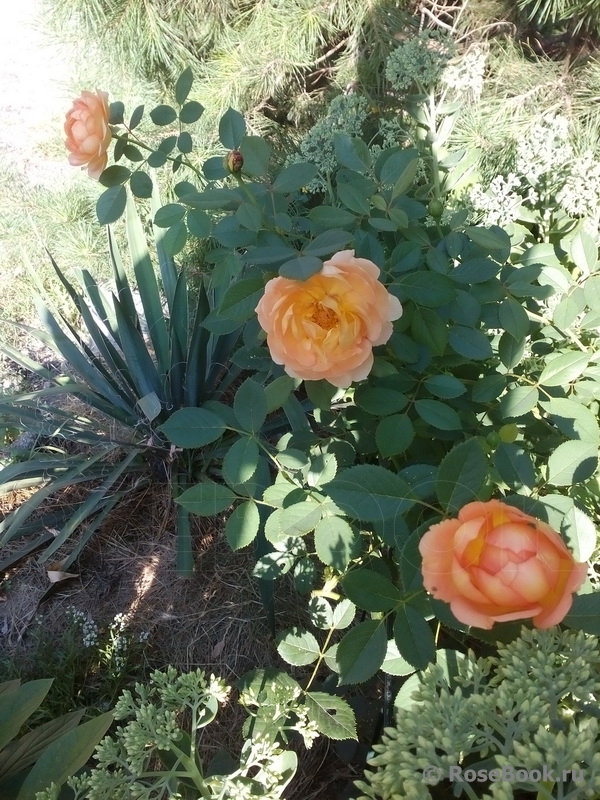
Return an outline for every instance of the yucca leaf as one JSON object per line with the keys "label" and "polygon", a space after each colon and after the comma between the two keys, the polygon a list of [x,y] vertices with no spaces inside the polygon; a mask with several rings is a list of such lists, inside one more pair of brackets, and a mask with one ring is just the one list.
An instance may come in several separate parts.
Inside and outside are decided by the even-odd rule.
{"label": "yucca leaf", "polygon": [[[130,286],[126,274],[120,253],[116,242],[109,227],[108,228],[108,237],[109,249],[115,280],[117,296],[122,308],[123,312],[129,319],[131,324],[139,331],[141,331],[139,320]],[[119,326],[117,319],[117,331]]]}
{"label": "yucca leaf", "polygon": [[[56,375],[40,364],[14,348],[6,342],[0,340],[0,352],[2,352],[15,363],[37,375],[39,377],[52,382],[56,384]],[[2,319],[3,322],[15,323],[10,320]]]}
{"label": "yucca leaf", "polygon": [[153,345],[160,371],[166,376],[169,372],[170,363],[169,354],[169,338],[159,290],[152,261],[149,253],[143,228],[132,199],[129,195],[126,210],[126,227],[131,257],[138,288],[150,337]]}
{"label": "yucca leaf", "polygon": [[173,305],[173,314],[170,320],[171,358],[171,370],[169,376],[171,402],[176,410],[184,404],[184,388],[186,372],[187,352],[187,343],[189,320],[189,315],[187,281],[183,270],[178,279]]}
{"label": "yucca leaf", "polygon": [[64,733],[76,727],[85,713],[85,708],[69,713],[38,726],[22,736],[18,740],[12,741],[0,752],[0,780],[26,769],[36,762],[38,757],[48,745]]}
{"label": "yucca leaf", "polygon": [[206,386],[206,390],[209,394],[215,391],[223,376],[224,366],[226,365],[225,373],[233,372],[236,368],[229,364],[230,357],[241,334],[243,328],[240,327],[230,333],[215,337],[215,343],[213,351],[211,355],[211,366],[207,377]]}
{"label": "yucca leaf", "polygon": [[[175,294],[178,278],[177,270],[174,260],[167,253],[163,245],[163,240],[167,230],[153,226],[156,247],[163,287],[167,301],[170,319],[173,319]],[[154,180],[151,202],[152,215],[154,216],[161,206],[160,196]]]}
{"label": "yucca leaf", "polygon": [[48,483],[42,487],[33,495],[23,502],[0,523],[0,533],[4,534],[0,542],[1,547],[15,537],[19,530],[20,525],[40,506],[42,502],[55,492],[72,484],[96,479],[102,476],[112,465],[98,464],[110,453],[117,449],[118,445],[110,445],[97,454],[87,457],[67,471],[59,470],[60,477],[53,477],[53,471],[48,471]]}
{"label": "yucca leaf", "polygon": [[127,488],[118,492],[111,493],[110,496],[106,497],[101,505],[101,510],[96,509],[96,515],[92,521],[88,522],[84,530],[80,536],[76,545],[67,558],[61,562],[63,570],[67,570],[78,557],[90,538],[103,523],[115,506],[127,495],[138,488],[143,480],[143,478],[138,478],[135,485]]}
{"label": "yucca leaf", "polygon": [[[22,560],[30,555],[53,539],[53,535],[49,530],[28,543],[23,547],[16,551],[11,553],[8,557],[0,561],[0,572],[4,572],[14,566]],[[0,754],[0,776],[1,773],[4,754],[7,750],[3,750]]]}
{"label": "yucca leaf", "polygon": [[[95,393],[101,395],[112,403],[116,408],[126,412],[127,417],[130,413],[130,404],[121,394],[119,388],[114,385],[112,380],[104,375],[79,348],[65,333],[47,307],[39,299],[35,299],[39,316],[46,330],[29,331],[38,339],[58,352],[69,365],[77,371]],[[28,326],[18,325],[24,329]]]}
{"label": "yucca leaf", "polygon": [[81,281],[90,300],[98,316],[105,326],[116,345],[120,348],[120,339],[115,315],[111,303],[101,290],[99,286],[87,270],[81,270]]}
{"label": "yucca leaf", "polygon": [[133,451],[119,464],[112,471],[105,479],[99,487],[95,488],[63,527],[52,543],[39,558],[40,563],[44,562],[62,546],[81,523],[88,517],[95,513],[106,498],[113,485],[129,466],[140,451]]}
{"label": "yucca leaf", "polygon": [[178,575],[184,578],[189,578],[193,577],[194,567],[193,550],[190,523],[190,514],[186,509],[181,506],[177,506],[177,515],[176,519],[177,529],[177,542],[176,565]]}
{"label": "yucca leaf", "polygon": [[114,297],[114,304],[117,321],[119,327],[123,352],[130,369],[132,379],[141,398],[154,391],[163,403],[165,401],[165,391],[155,364],[150,355],[144,338],[134,325],[119,301]]}
{"label": "yucca leaf", "polygon": [[49,679],[30,681],[20,686],[16,690],[0,695],[0,750],[16,736],[23,724],[41,704],[53,683],[53,678]]}
{"label": "yucca leaf", "polygon": [[202,402],[207,375],[208,353],[210,334],[201,324],[210,311],[210,306],[203,280],[199,289],[187,356],[184,399],[185,405],[189,407],[198,407]]}
{"label": "yucca leaf", "polygon": [[123,394],[129,397],[132,409],[135,404],[135,398],[127,385],[122,379],[127,370],[125,362],[106,334],[101,329],[94,317],[84,297],[78,293],[66,278],[52,257],[50,256],[53,267],[83,319],[86,328],[91,338],[108,367],[108,370],[103,369],[102,364],[95,362],[96,367],[101,368],[106,377],[110,378]]}

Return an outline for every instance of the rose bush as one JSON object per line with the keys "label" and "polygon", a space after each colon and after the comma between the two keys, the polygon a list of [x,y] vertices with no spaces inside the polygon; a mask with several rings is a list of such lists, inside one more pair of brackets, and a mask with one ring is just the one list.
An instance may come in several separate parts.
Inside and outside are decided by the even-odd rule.
{"label": "rose bush", "polygon": [[550,526],[518,509],[496,500],[469,503],[460,510],[457,519],[449,519],[430,527],[421,540],[419,549],[423,558],[422,569],[425,589],[435,597],[449,603],[455,617],[466,624],[487,629],[497,622],[531,618],[537,628],[548,628],[562,621],[572,605],[572,594],[580,588],[587,576],[587,564],[576,562],[560,536]]}
{"label": "rose bush", "polygon": [[386,343],[392,334],[392,322],[401,316],[402,308],[398,299],[389,293],[379,281],[380,269],[371,261],[364,258],[355,258],[353,249],[337,253],[324,263],[322,270],[305,281],[278,277],[269,281],[256,310],[260,324],[267,333],[267,341],[272,359],[283,367],[289,376],[309,380],[325,380],[337,387],[346,388],[353,382],[365,379],[370,372],[373,364],[372,347]]}
{"label": "rose bush", "polygon": [[107,163],[107,152],[112,136],[109,126],[109,113],[108,94],[97,89],[96,94],[88,91],[83,91],[81,96],[75,100],[72,107],[66,115],[64,129],[67,137],[65,143],[69,153],[68,161],[73,166],[87,166],[89,176],[98,179],[105,168]]}

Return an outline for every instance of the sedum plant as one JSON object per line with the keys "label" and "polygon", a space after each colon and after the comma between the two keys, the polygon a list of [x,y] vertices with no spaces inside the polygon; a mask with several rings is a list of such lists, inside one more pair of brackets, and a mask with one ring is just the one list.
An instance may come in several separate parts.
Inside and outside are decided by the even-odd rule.
{"label": "sedum plant", "polygon": [[[392,800],[399,797],[423,800],[447,789],[457,796],[484,800],[509,799],[523,791],[535,792],[538,799],[595,797],[600,789],[600,740],[597,716],[597,700],[600,689],[600,663],[597,638],[555,628],[543,631],[524,629],[511,644],[499,644],[497,657],[477,658],[471,650],[466,656],[451,650],[439,650],[436,663],[407,680],[396,698],[396,723],[385,730],[380,744],[376,744],[363,780],[356,783],[362,800]],[[483,777],[492,773],[491,783]]]}
{"label": "sedum plant", "polygon": [[[76,800],[110,800],[133,797],[150,800],[178,798],[211,798],[222,800],[229,798],[277,800],[297,770],[297,758],[294,752],[282,749],[277,740],[283,724],[279,718],[276,701],[266,702],[262,709],[263,726],[260,733],[246,739],[237,762],[221,752],[205,769],[198,752],[203,730],[216,719],[220,705],[226,702],[231,688],[211,674],[209,679],[200,669],[183,675],[170,666],[165,672],[154,671],[148,684],[136,684],[135,692],[125,691],[115,706],[114,717],[124,722],[113,736],[107,736],[97,747],[94,756],[96,764],[89,773],[68,781]],[[36,795],[36,800],[57,800],[60,786],[56,785]]]}

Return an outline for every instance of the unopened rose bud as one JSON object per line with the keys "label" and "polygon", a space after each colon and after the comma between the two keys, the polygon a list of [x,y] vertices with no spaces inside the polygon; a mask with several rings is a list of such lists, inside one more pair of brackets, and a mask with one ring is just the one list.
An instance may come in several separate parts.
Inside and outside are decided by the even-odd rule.
{"label": "unopened rose bud", "polygon": [[224,165],[227,170],[232,174],[240,172],[243,166],[244,160],[242,155],[240,151],[236,150],[233,150],[228,152],[224,159]]}

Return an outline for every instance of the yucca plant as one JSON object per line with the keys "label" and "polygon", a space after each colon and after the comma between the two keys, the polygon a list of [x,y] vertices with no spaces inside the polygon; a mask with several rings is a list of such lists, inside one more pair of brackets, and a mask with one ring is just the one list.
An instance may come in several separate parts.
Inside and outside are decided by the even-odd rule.
{"label": "yucca plant", "polygon": [[95,747],[107,731],[113,719],[113,714],[108,712],[79,725],[84,713],[84,709],[71,712],[37,726],[15,739],[23,726],[38,709],[53,683],[53,679],[35,680],[22,684],[19,679],[0,683],[0,797],[13,800],[33,800],[38,792],[48,788],[52,783],[61,784],[84,765],[93,753]]}
{"label": "yucca plant", "polygon": [[[47,386],[30,392],[0,397],[0,416],[14,427],[36,434],[38,441],[27,458],[0,469],[0,493],[39,486],[35,492],[0,523],[0,546],[28,536],[23,547],[0,562],[1,570],[42,547],[41,562],[50,559],[82,525],[81,536],[60,565],[66,570],[117,503],[129,492],[157,475],[171,482],[175,497],[202,468],[196,454],[179,459],[158,429],[175,410],[199,405],[225,391],[241,370],[233,365],[223,371],[243,328],[236,324],[222,334],[210,332],[202,323],[221,298],[225,288],[208,289],[202,281],[194,299],[184,271],[179,271],[163,245],[164,230],[154,229],[162,292],[149,251],[142,224],[131,199],[127,205],[126,227],[133,269],[142,309],[138,310],[114,236],[109,232],[109,246],[116,290],[108,296],[85,268],[80,274],[81,288],[75,288],[52,258],[53,267],[82,319],[85,333],[77,329],[64,314],[53,310],[41,287],[36,303],[43,328],[37,331],[6,319],[55,351],[66,365],[67,374],[57,375],[0,339],[0,350],[17,364],[38,376]],[[189,575],[192,569],[191,542],[188,512],[178,508],[178,565],[182,574]],[[48,499],[82,482],[91,490],[71,503],[62,496],[59,510],[43,506]],[[156,193],[153,199],[154,211],[160,206]]]}

